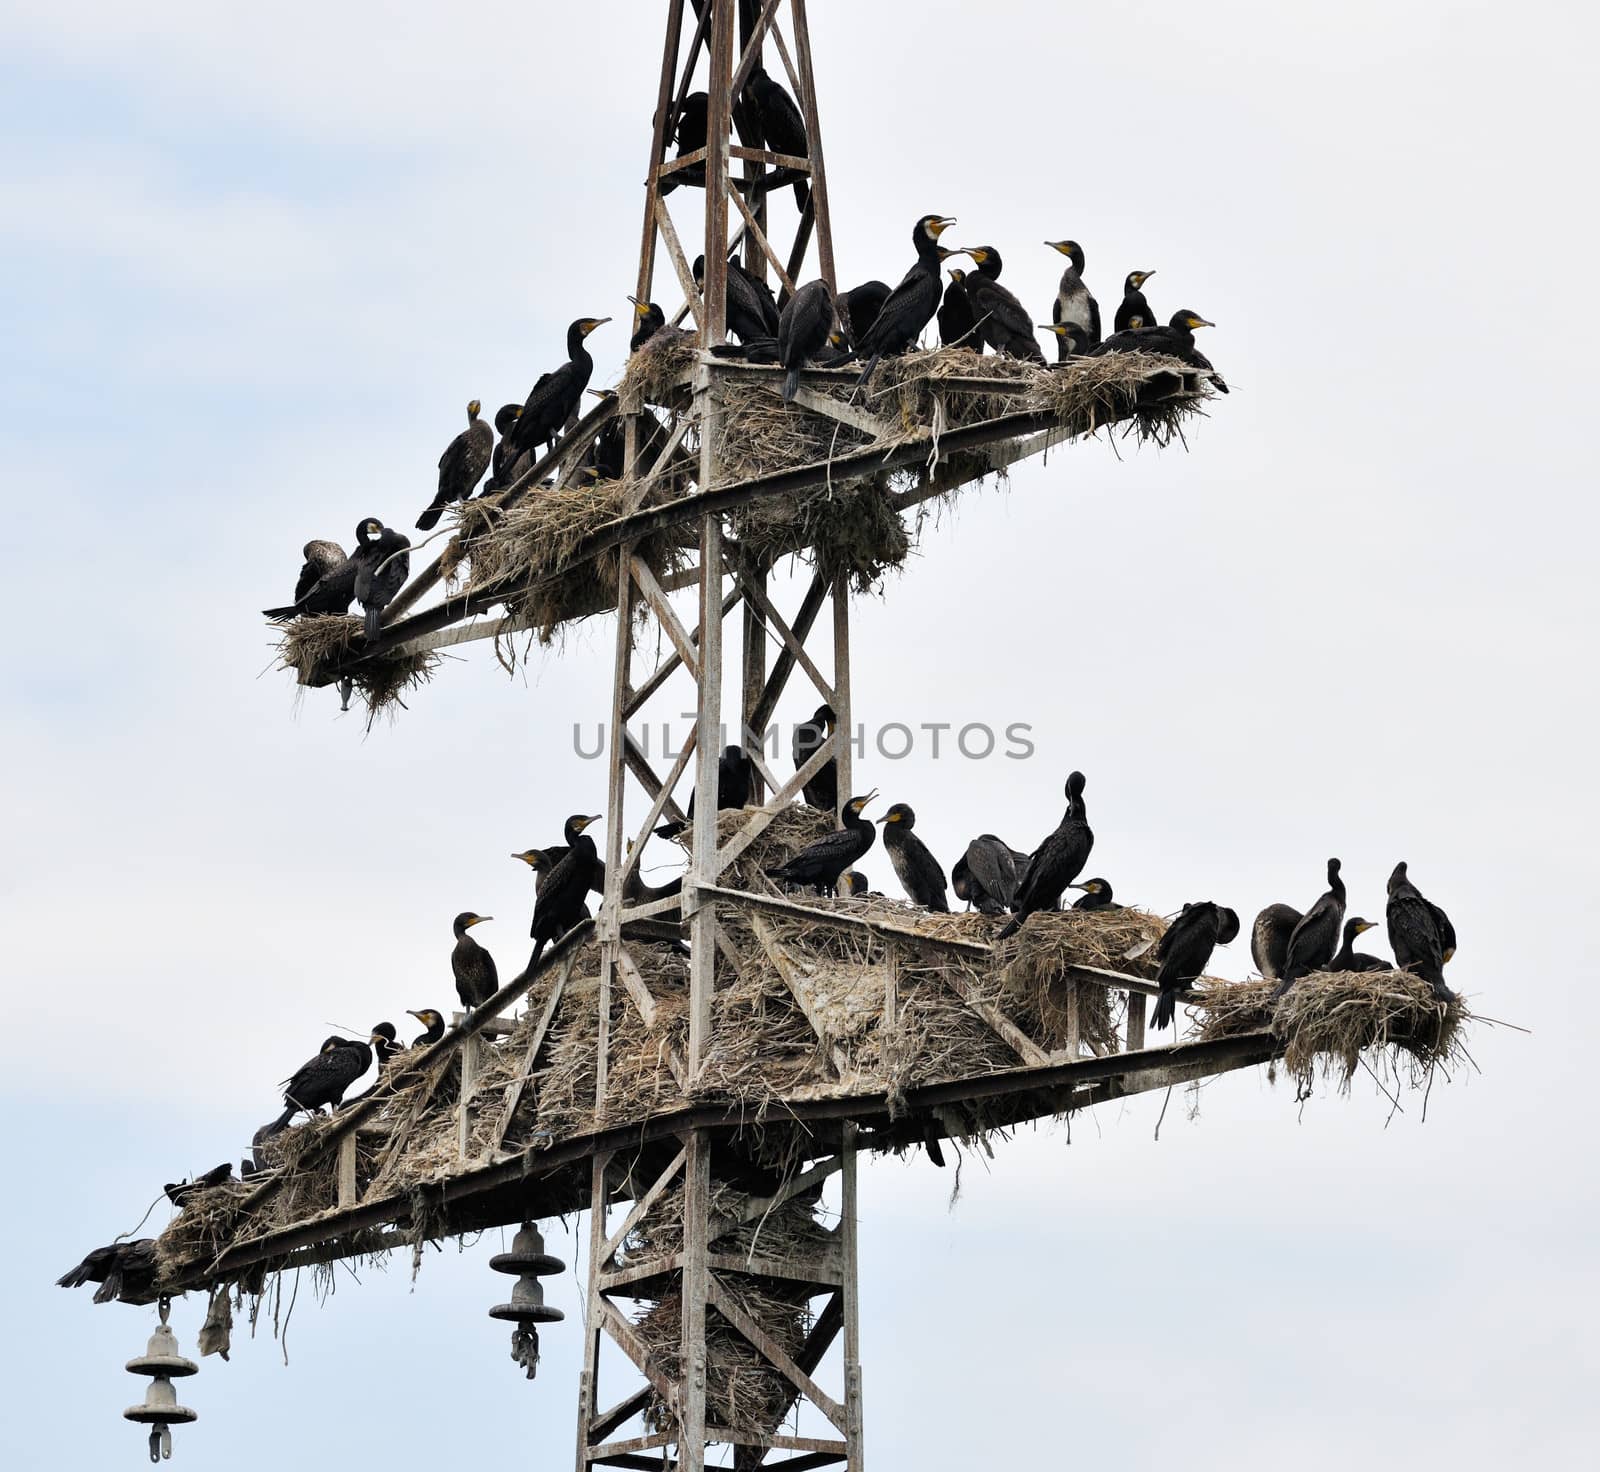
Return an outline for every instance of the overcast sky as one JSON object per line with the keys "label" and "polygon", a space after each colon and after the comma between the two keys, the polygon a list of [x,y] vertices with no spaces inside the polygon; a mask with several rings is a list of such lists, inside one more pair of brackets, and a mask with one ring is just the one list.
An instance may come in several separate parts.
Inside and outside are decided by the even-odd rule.
{"label": "overcast sky", "polygon": [[[931,520],[905,573],[856,609],[854,692],[862,721],[1031,723],[1032,760],[863,760],[859,783],[913,804],[944,863],[984,829],[1031,847],[1057,820],[1066,770],[1086,771],[1097,872],[1155,911],[1210,897],[1240,910],[1315,898],[1328,854],[1343,857],[1353,910],[1381,918],[1384,876],[1401,857],[1462,934],[1451,978],[1483,1013],[1535,1029],[1473,1033],[1481,1075],[1442,1081],[1395,1118],[1368,1080],[1305,1106],[1254,1071],[1225,1077],[1154,1133],[1159,1097],[1025,1134],[962,1174],[879,1161],[862,1176],[863,1361],[873,1465],[937,1470],[1071,1458],[1110,1466],[1497,1467],[1588,1461],[1596,1434],[1595,1154],[1588,1132],[1594,793],[1594,510],[1587,332],[1594,20],[1554,4],[813,4],[813,34],[841,278],[899,278],[918,214],[957,215],[956,243],[1000,246],[1009,283],[1044,318],[1061,261],[1040,242],[1073,235],[1108,317],[1129,268],[1154,269],[1151,303],[1213,318],[1204,346],[1236,390],[1189,433],[1189,453],[1068,446]],[[370,735],[323,690],[297,701],[256,610],[286,599],[308,536],[348,537],[364,514],[410,526],[470,396],[497,406],[559,360],[569,319],[627,312],[664,6],[117,5],[0,5],[0,440],[12,514],[0,756],[7,774],[0,902],[7,942],[7,1339],[14,1465],[95,1470],[142,1459],[142,1433],[119,1420],[153,1316],[48,1286],[82,1251],[132,1227],[162,1182],[227,1158],[276,1107],[274,1085],[330,1030],[451,1002],[449,919],[465,907],[503,917],[479,934],[516,965],[531,891],[510,850],[553,840],[567,811],[603,807],[603,766],[573,754],[571,726],[606,714],[612,625],[596,620],[512,681],[478,645]],[[488,1243],[341,1290],[320,1312],[303,1284],[285,1367],[265,1336],[182,1387],[203,1418],[178,1438],[188,1468],[466,1463],[568,1466],[576,1379],[577,1274],[552,1288],[568,1313],[531,1388],[508,1361]],[[627,340],[620,322],[595,335],[596,383],[615,381]],[[174,1323],[192,1353],[200,1308],[183,1302]],[[1242,937],[1216,969],[1249,970]]]}

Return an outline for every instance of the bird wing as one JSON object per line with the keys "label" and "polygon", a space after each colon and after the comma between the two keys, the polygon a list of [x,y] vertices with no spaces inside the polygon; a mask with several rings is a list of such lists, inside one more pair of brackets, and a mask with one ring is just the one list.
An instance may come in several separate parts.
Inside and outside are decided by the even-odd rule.
{"label": "bird wing", "polygon": [[989,317],[988,321],[982,329],[992,342],[1003,342],[1006,338],[1018,336],[1032,337],[1032,320],[1019,301],[1004,285],[982,277],[978,285],[968,288],[975,318]]}
{"label": "bird wing", "polygon": [[811,869],[828,867],[839,861],[847,863],[857,855],[859,837],[853,829],[840,829],[819,838],[795,855],[775,872],[802,874]]}
{"label": "bird wing", "polygon": [[862,336],[859,350],[863,357],[882,350],[886,345],[902,339],[907,343],[913,342],[935,313],[942,295],[939,279],[919,267],[913,267],[888,297],[871,325]]}
{"label": "bird wing", "polygon": [[1019,889],[1019,876],[1012,853],[1008,846],[998,841],[979,838],[969,843],[965,855],[966,864],[983,889],[1008,906]]}

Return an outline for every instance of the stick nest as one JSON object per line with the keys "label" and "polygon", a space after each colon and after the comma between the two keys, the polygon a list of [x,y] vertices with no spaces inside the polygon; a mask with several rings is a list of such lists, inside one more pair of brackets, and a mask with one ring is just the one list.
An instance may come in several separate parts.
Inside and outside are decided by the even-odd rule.
{"label": "stick nest", "polygon": [[631,354],[624,373],[620,392],[626,399],[634,389],[640,393],[645,402],[676,410],[687,409],[693,395],[687,382],[699,358],[697,341],[694,333],[669,327],[656,333],[644,346]]}
{"label": "stick nest", "polygon": [[1472,1015],[1460,999],[1441,1003],[1424,980],[1404,970],[1371,972],[1316,972],[1299,979],[1274,1006],[1270,996],[1277,983],[1263,980],[1209,986],[1193,999],[1203,1013],[1197,1035],[1205,1040],[1270,1030],[1284,1046],[1284,1065],[1304,1097],[1319,1077],[1335,1081],[1342,1092],[1347,1092],[1364,1055],[1415,1087],[1424,1083],[1434,1068],[1466,1062],[1462,1025]]}
{"label": "stick nest", "polygon": [[[541,643],[550,643],[559,624],[615,606],[619,548],[580,560],[575,554],[594,530],[635,510],[662,503],[670,492],[665,478],[652,487],[639,507],[632,503],[639,487],[635,480],[582,480],[557,490],[531,489],[507,511],[500,511],[498,495],[465,502],[456,513],[459,529],[445,556],[448,574],[459,580],[466,565],[465,593],[507,588],[503,603],[506,613],[527,618],[537,630]],[[681,528],[639,540],[633,550],[661,579],[686,566],[686,549],[680,542]]]}
{"label": "stick nest", "polygon": [[[302,686],[321,678],[325,667],[364,647],[363,619],[347,615],[304,615],[286,625],[276,645],[278,668],[292,670]],[[430,681],[441,662],[438,655],[430,651],[417,654],[390,654],[362,661],[350,671],[350,679],[368,709],[368,727],[380,712],[396,706],[404,708],[404,695]]]}
{"label": "stick nest", "polygon": [[[795,1388],[712,1306],[705,1315],[707,1420],[718,1426],[767,1434],[774,1432],[795,1401]],[[814,1261],[830,1246],[834,1233],[817,1218],[818,1191],[803,1194],[711,1240],[711,1252],[745,1258],[751,1254],[801,1262]],[[793,1358],[799,1355],[812,1325],[807,1287],[733,1272],[718,1272],[722,1293]],[[635,1316],[635,1329],[656,1365],[671,1380],[681,1380],[683,1307],[679,1279],[646,1279],[637,1291],[648,1306]],[[684,1192],[681,1186],[665,1193],[624,1244],[629,1264],[663,1259],[682,1249]],[[712,1215],[731,1225],[745,1213],[750,1199],[725,1181],[714,1182],[711,1197]],[[646,1423],[660,1431],[682,1431],[673,1408],[656,1396],[644,1411]]]}

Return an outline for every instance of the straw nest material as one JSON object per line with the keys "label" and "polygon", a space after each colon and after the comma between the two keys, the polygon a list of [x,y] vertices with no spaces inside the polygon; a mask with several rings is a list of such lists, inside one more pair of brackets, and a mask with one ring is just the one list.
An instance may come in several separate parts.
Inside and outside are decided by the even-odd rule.
{"label": "straw nest material", "polygon": [[646,402],[673,409],[687,408],[691,396],[687,381],[700,355],[694,333],[669,328],[655,334],[644,346],[631,354],[623,376],[620,393],[625,398],[636,390]]}
{"label": "straw nest material", "polygon": [[1024,408],[1054,416],[1061,425],[1076,434],[1087,434],[1120,421],[1140,441],[1165,446],[1181,435],[1181,422],[1215,394],[1208,380],[1201,381],[1199,397],[1155,397],[1151,389],[1175,389],[1179,377],[1192,381],[1197,370],[1176,359],[1150,353],[1115,353],[1097,357],[1075,358],[1055,370],[1036,371]]}
{"label": "straw nest material", "polygon": [[[364,645],[363,619],[346,615],[304,615],[293,620],[282,632],[276,646],[279,668],[292,670],[303,686],[320,677],[325,667]],[[433,651],[410,655],[392,654],[363,661],[352,668],[349,676],[368,709],[368,726],[378,713],[394,705],[404,706],[404,694],[430,681],[441,660]]]}
{"label": "straw nest material", "polygon": [[[774,1431],[795,1401],[795,1388],[712,1306],[705,1320],[707,1419],[714,1425],[764,1433]],[[800,1262],[814,1261],[830,1247],[834,1235],[817,1217],[818,1191],[804,1193],[711,1240],[711,1252],[747,1259],[751,1254]],[[808,1286],[724,1271],[718,1274],[720,1292],[793,1358],[799,1355],[812,1325]],[[638,1290],[641,1301],[651,1305],[635,1316],[635,1330],[657,1368],[673,1381],[683,1378],[681,1278],[646,1279]],[[666,1259],[684,1245],[682,1186],[665,1194],[624,1245],[630,1265]],[[749,1198],[723,1181],[714,1184],[710,1206],[714,1217],[737,1224],[749,1206]],[[644,1412],[646,1423],[662,1431],[682,1431],[673,1406],[656,1396]]]}
{"label": "straw nest material", "polygon": [[[667,497],[667,481],[650,488],[640,506],[633,503],[639,487],[635,480],[582,480],[557,490],[532,489],[505,512],[500,511],[497,497],[473,499],[457,510],[458,530],[445,560],[448,574],[459,579],[463,564],[468,565],[464,588],[468,594],[507,586],[503,604],[507,613],[526,616],[537,629],[542,642],[549,643],[559,622],[614,606],[619,552],[616,548],[582,560],[574,555],[596,528]],[[672,531],[642,540],[632,549],[660,579],[685,566],[685,549]]]}
{"label": "straw nest material", "polygon": [[1334,1080],[1346,1092],[1365,1053],[1374,1056],[1416,1086],[1437,1066],[1460,1062],[1465,1056],[1461,1029],[1470,1014],[1459,997],[1447,1003],[1437,1000],[1427,982],[1404,970],[1371,972],[1315,972],[1299,979],[1275,1005],[1270,998],[1276,982],[1258,981],[1210,986],[1194,999],[1202,1014],[1198,1036],[1211,1039],[1270,1030],[1284,1046],[1284,1065],[1303,1097],[1319,1077]]}

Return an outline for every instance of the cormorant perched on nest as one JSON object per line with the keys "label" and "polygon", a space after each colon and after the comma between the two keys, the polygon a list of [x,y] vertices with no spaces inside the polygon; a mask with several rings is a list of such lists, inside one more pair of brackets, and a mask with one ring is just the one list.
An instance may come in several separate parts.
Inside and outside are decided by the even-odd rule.
{"label": "cormorant perched on nest", "polygon": [[854,360],[855,356],[842,331],[836,330],[829,334],[826,346],[813,357],[813,366],[820,368],[840,367]]}
{"label": "cormorant perched on nest", "polygon": [[1083,891],[1082,897],[1073,903],[1072,909],[1078,911],[1113,910],[1124,908],[1114,901],[1112,886],[1107,880],[1098,877],[1068,886]]}
{"label": "cormorant perched on nest", "polygon": [[564,830],[568,840],[568,850],[538,884],[531,933],[535,946],[529,967],[536,965],[546,945],[557,940],[587,916],[586,896],[598,873],[603,890],[603,867],[593,840],[585,830],[600,819],[600,815],[587,816],[578,814],[569,817]]}
{"label": "cormorant perched on nest", "polygon": [[856,386],[866,385],[882,356],[903,353],[915,345],[928,322],[934,318],[941,300],[939,236],[956,220],[931,213],[918,219],[911,234],[918,258],[886,300],[875,319],[855,345],[859,356],[868,359]]}
{"label": "cormorant perched on nest", "polygon": [[995,351],[1016,358],[1043,363],[1043,354],[1034,335],[1031,318],[1017,298],[997,280],[1004,265],[999,252],[992,246],[980,246],[966,251],[977,267],[977,271],[965,280],[966,292],[978,336]]}
{"label": "cormorant perched on nest", "polygon": [[233,1173],[232,1162],[225,1162],[198,1177],[179,1183],[166,1183],[163,1188],[164,1193],[173,1205],[182,1208],[191,1196],[202,1190],[214,1188],[231,1180]]}
{"label": "cormorant perched on nest", "polygon": [[984,834],[971,841],[952,869],[952,887],[958,898],[968,903],[981,913],[998,916],[1006,913],[1015,898],[1019,877],[1030,856],[1017,852],[993,834]]}
{"label": "cormorant perched on nest", "polygon": [[663,309],[655,303],[642,301],[629,295],[627,299],[634,307],[634,330],[630,340],[630,352],[636,352],[667,326],[667,319]]}
{"label": "cormorant perched on nest", "polygon": [[611,319],[585,317],[571,322],[567,335],[568,361],[537,379],[510,434],[512,452],[517,455],[524,451],[536,454],[538,447],[556,442],[568,421],[577,410],[592,373],[593,361],[585,345],[586,336]]}
{"label": "cormorant perched on nest", "polygon": [[435,1009],[412,1010],[408,1008],[408,1013],[424,1025],[425,1031],[413,1040],[411,1047],[422,1047],[429,1046],[441,1039],[445,1031],[446,1023],[444,1016]]}
{"label": "cormorant perched on nest", "polygon": [[1370,954],[1356,952],[1353,948],[1358,935],[1376,927],[1376,922],[1371,922],[1359,917],[1353,917],[1345,921],[1342,944],[1325,969],[1334,972],[1363,972],[1386,971],[1392,969],[1390,963]]}
{"label": "cormorant perched on nest", "polygon": [[453,920],[453,932],[456,942],[452,952],[452,967],[457,992],[464,1010],[471,1012],[490,999],[499,989],[498,972],[492,955],[467,933],[471,928],[494,917],[463,911]]}
{"label": "cormorant perched on nest", "polygon": [[[719,754],[717,780],[717,805],[719,810],[744,808],[750,804],[756,775],[753,759],[738,745],[729,745]],[[657,825],[653,832],[662,839],[676,838],[691,825],[695,813],[696,795],[692,790],[684,821],[669,820]]]}
{"label": "cormorant perched on nest", "polygon": [[1216,325],[1189,309],[1182,309],[1174,314],[1167,325],[1132,329],[1115,333],[1089,352],[1090,357],[1116,352],[1135,351],[1170,356],[1209,374],[1211,382],[1222,393],[1229,393],[1227,384],[1206,357],[1196,348],[1194,329]]}
{"label": "cormorant perched on nest", "polygon": [[1142,291],[1142,286],[1155,271],[1131,271],[1125,279],[1123,298],[1114,316],[1114,332],[1120,332],[1134,328],[1157,326],[1157,321]]}
{"label": "cormorant perched on nest", "polygon": [[[769,288],[741,265],[735,252],[728,259],[726,275],[725,311],[727,329],[736,335],[747,348],[758,340],[777,337],[779,326],[778,308]],[[705,258],[702,254],[693,262],[692,273],[697,286],[704,287]],[[746,361],[758,361],[749,356]]]}
{"label": "cormorant perched on nest", "polygon": [[126,1289],[142,1296],[142,1289],[154,1279],[156,1270],[155,1239],[147,1238],[114,1243],[93,1250],[76,1266],[57,1280],[57,1286],[72,1288],[91,1282],[100,1285],[92,1297],[96,1304],[114,1301]]}
{"label": "cormorant perched on nest", "polygon": [[833,327],[834,307],[833,293],[826,282],[820,278],[801,285],[783,308],[779,318],[777,341],[779,362],[787,370],[782,390],[782,399],[785,405],[791,402],[800,386],[801,372],[806,363],[826,347]]}
{"label": "cormorant perched on nest", "polygon": [[[810,721],[796,727],[792,739],[792,755],[797,772],[823,746],[831,739],[836,728],[837,718],[831,706],[824,704],[816,710]],[[806,804],[832,814],[838,811],[837,763],[830,758],[803,787],[802,792]]]}
{"label": "cormorant perched on nest", "polygon": [[984,346],[981,334],[974,331],[974,316],[965,280],[967,274],[963,269],[955,268],[949,272],[950,278],[937,314],[937,320],[941,347],[965,346],[981,354]]}
{"label": "cormorant perched on nest", "polygon": [[880,280],[872,279],[836,296],[836,308],[845,337],[852,349],[858,345],[863,335],[875,320],[891,293],[891,288]]}
{"label": "cormorant perched on nest", "polygon": [[[1051,248],[1066,256],[1069,263],[1060,280],[1051,315],[1053,325],[1068,324],[1075,329],[1072,339],[1076,352],[1087,352],[1101,342],[1102,330],[1098,304],[1081,278],[1085,260],[1081,246],[1070,240],[1044,242]],[[1069,355],[1069,338],[1058,332],[1058,357],[1064,361]]]}
{"label": "cormorant perched on nest", "polygon": [[385,526],[375,518],[368,518],[364,524],[368,535],[353,558],[356,568],[354,593],[364,610],[364,636],[369,641],[377,639],[383,611],[403,587],[409,575],[409,539],[397,530]]}
{"label": "cormorant perched on nest", "polygon": [[415,523],[418,530],[429,531],[437,524],[445,506],[471,497],[493,458],[495,436],[489,425],[480,420],[481,401],[473,398],[467,406],[468,428],[450,442],[438,461],[439,477],[437,495]]}
{"label": "cormorant perched on nest", "polygon": [[1066,887],[1075,879],[1085,865],[1093,844],[1093,834],[1087,822],[1083,791],[1087,781],[1083,774],[1075,771],[1070,774],[1065,785],[1068,807],[1059,825],[1030,856],[1011,906],[1015,917],[995,936],[997,940],[1005,939],[1018,930],[1030,914],[1056,908]]}
{"label": "cormorant perched on nest", "polygon": [[1206,901],[1187,905],[1162,936],[1156,950],[1160,992],[1151,1022],[1152,1029],[1162,1029],[1174,1021],[1178,996],[1203,974],[1216,945],[1231,942],[1239,932],[1239,916],[1231,909]]}
{"label": "cormorant perched on nest", "polygon": [[944,871],[925,844],[913,831],[916,819],[914,811],[908,804],[897,803],[890,808],[880,822],[891,863],[909,900],[933,912],[949,913]]}
{"label": "cormorant perched on nest", "polygon": [[1324,968],[1336,951],[1345,912],[1346,890],[1340,874],[1340,859],[1331,857],[1326,864],[1328,888],[1298,922],[1289,936],[1279,983],[1273,994],[1275,998],[1284,994],[1301,976]]}
{"label": "cormorant perched on nest", "polygon": [[[578,472],[602,480],[620,480],[624,475],[626,451],[626,420],[620,415],[614,415],[601,428],[579,462]],[[602,401],[615,401],[618,396],[614,389],[590,390],[586,393]]]}
{"label": "cormorant perched on nest", "polygon": [[864,872],[852,868],[841,875],[836,887],[836,892],[843,897],[856,898],[868,895],[870,881]]}
{"label": "cormorant perched on nest", "polygon": [[[296,582],[294,602],[290,605],[264,610],[264,616],[279,621],[285,621],[304,614],[346,614],[355,595],[357,563],[346,555],[338,543],[326,540],[311,540],[303,546],[303,564]],[[368,539],[368,519],[357,525],[356,534],[358,550]]]}
{"label": "cormorant perched on nest", "polygon": [[[755,145],[773,153],[803,158],[809,158],[809,146],[803,119],[797,105],[784,87],[773,79],[759,63],[751,71],[740,96],[745,105],[743,115],[758,131],[761,141]],[[793,186],[796,206],[803,211],[807,203],[809,191],[804,178],[795,178]],[[792,170],[778,169],[767,185],[792,177]]]}
{"label": "cormorant perched on nest", "polygon": [[[686,95],[679,112],[674,134],[676,145],[676,157],[682,158],[707,146],[709,97],[703,90]],[[664,195],[683,185],[705,186],[705,168],[702,162],[674,172],[660,179],[660,192]]]}
{"label": "cormorant perched on nest", "polygon": [[495,412],[494,425],[499,437],[492,450],[490,477],[484,483],[481,494],[485,496],[507,488],[515,478],[511,470],[522,456],[511,448],[508,437],[522,411],[522,403],[507,403]]}
{"label": "cormorant perched on nest", "polygon": [[876,835],[873,823],[860,815],[876,792],[850,798],[841,814],[842,828],[826,835],[807,846],[783,865],[765,871],[768,877],[793,885],[814,888],[825,895],[834,893],[841,875],[872,847]]}
{"label": "cormorant perched on nest", "polygon": [[300,1067],[285,1085],[285,1109],[277,1119],[256,1133],[257,1144],[283,1131],[296,1112],[317,1113],[325,1104],[335,1108],[342,1102],[346,1092],[371,1066],[373,1055],[371,1043],[334,1035],[325,1040],[318,1054]]}
{"label": "cormorant perched on nest", "polygon": [[1438,1000],[1447,1003],[1457,999],[1443,979],[1443,968],[1456,951],[1456,932],[1444,911],[1425,897],[1409,879],[1407,862],[1396,864],[1387,884],[1387,932],[1398,968],[1415,973],[1428,982]]}
{"label": "cormorant perched on nest", "polygon": [[398,1045],[396,1030],[393,1024],[381,1021],[372,1028],[370,1041],[376,1061],[378,1077],[360,1094],[345,1102],[343,1107],[347,1108],[371,1096],[382,1083],[384,1070],[394,1057],[403,1051]]}
{"label": "cormorant perched on nest", "polygon": [[1252,957],[1259,973],[1265,980],[1277,980],[1281,977],[1287,954],[1289,938],[1302,918],[1302,913],[1287,904],[1276,903],[1263,908],[1256,917],[1252,928],[1251,947]]}

